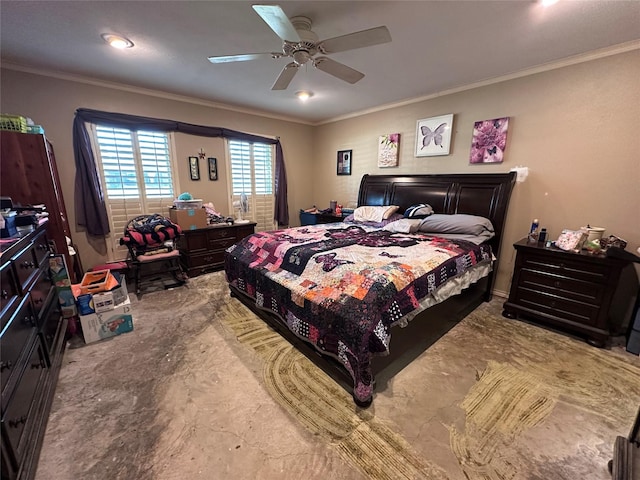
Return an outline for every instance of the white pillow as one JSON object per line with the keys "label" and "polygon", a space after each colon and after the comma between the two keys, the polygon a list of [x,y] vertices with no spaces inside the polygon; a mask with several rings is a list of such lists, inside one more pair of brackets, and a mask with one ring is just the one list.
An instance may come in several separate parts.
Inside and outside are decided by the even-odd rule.
{"label": "white pillow", "polygon": [[376,222],[381,222],[386,219],[391,215],[397,212],[399,206],[391,205],[393,206],[362,206],[355,209],[354,214],[354,220],[361,222],[367,221]]}
{"label": "white pillow", "polygon": [[421,223],[421,219],[410,219],[405,218],[391,222],[383,227],[383,230],[392,232],[393,233],[413,233],[417,232],[419,227]]}

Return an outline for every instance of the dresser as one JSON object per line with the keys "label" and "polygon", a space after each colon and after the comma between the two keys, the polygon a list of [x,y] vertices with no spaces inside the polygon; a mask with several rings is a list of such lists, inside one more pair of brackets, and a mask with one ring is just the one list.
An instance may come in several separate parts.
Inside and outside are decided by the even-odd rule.
{"label": "dresser", "polygon": [[1,285],[2,332],[0,337],[1,418],[2,479],[30,479],[34,476],[63,354],[67,319],[62,318],[56,292],[49,275],[49,240],[47,236],[47,221],[43,221],[33,231],[1,243],[2,252],[0,269]]}
{"label": "dresser", "polygon": [[254,233],[256,223],[230,224],[215,225],[204,228],[191,230],[184,230],[178,241],[178,245],[181,255],[181,263],[188,276],[192,277],[213,271],[222,269],[224,265],[224,253],[227,248],[249,235]]}
{"label": "dresser", "polygon": [[64,254],[67,265],[71,269],[70,274],[74,283],[78,283],[81,279],[76,279],[73,271],[74,261],[68,251],[66,237],[71,238],[69,223],[64,201],[53,148],[51,144],[43,134],[33,134],[10,131],[0,131],[0,170],[2,174],[0,178],[0,191],[4,197],[11,197],[13,204],[23,206],[44,204],[49,213],[48,238],[53,245],[56,252]]}
{"label": "dresser", "polygon": [[509,297],[504,306],[503,316],[514,319],[519,315],[528,319],[586,338],[589,343],[599,347],[605,346],[611,336],[623,334],[630,310],[638,283],[637,276],[631,264],[621,259],[581,252],[569,252],[539,243],[530,244],[524,239],[514,244],[517,253]]}

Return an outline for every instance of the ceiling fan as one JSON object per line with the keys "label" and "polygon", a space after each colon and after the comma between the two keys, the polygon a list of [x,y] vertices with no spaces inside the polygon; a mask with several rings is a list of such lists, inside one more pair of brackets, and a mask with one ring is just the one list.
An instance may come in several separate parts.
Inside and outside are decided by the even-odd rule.
{"label": "ceiling fan", "polygon": [[291,82],[300,66],[310,63],[315,67],[348,83],[354,84],[363,78],[364,74],[326,56],[315,56],[319,54],[325,55],[370,46],[390,42],[391,36],[386,26],[381,26],[319,41],[317,36],[311,29],[311,21],[308,17],[298,16],[289,19],[279,5],[253,5],[252,7],[265,22],[283,41],[282,52],[270,52],[208,57],[209,61],[214,64],[232,62],[252,60],[269,56],[275,59],[290,57],[293,61],[285,65],[272,87],[272,90],[285,90]]}

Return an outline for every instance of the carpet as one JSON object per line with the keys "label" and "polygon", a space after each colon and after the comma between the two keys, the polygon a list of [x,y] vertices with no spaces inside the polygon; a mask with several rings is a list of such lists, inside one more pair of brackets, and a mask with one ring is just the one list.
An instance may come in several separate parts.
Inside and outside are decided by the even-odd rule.
{"label": "carpet", "polygon": [[[459,405],[465,414],[465,429],[461,431],[449,425],[451,449],[467,479],[500,480],[524,478],[518,467],[526,463],[526,451],[518,452],[517,439],[527,430],[544,423],[560,400],[601,416],[613,425],[627,425],[635,412],[640,396],[640,367],[630,355],[611,356],[611,352],[590,347],[580,342],[537,327],[506,320],[481,306],[464,320],[452,333],[441,340],[440,349],[448,350],[449,337],[469,336],[466,331],[490,330],[496,346],[506,339],[515,353],[510,363],[489,362]],[[447,474],[415,451],[407,441],[390,426],[366,410],[355,409],[350,395],[341,388],[325,373],[236,300],[229,298],[218,321],[233,331],[240,343],[254,350],[264,362],[263,379],[271,395],[306,428],[325,439],[346,459],[373,479],[448,479]],[[551,469],[545,478],[558,478],[559,472]],[[612,403],[621,399],[636,399],[617,406]]]}
{"label": "carpet", "polygon": [[606,480],[615,436],[628,434],[640,401],[640,360],[618,348],[598,350],[582,341],[526,323],[502,318],[500,299],[481,305],[377,391],[370,409],[356,408],[350,394],[236,299],[230,297],[222,272],[193,277],[185,287],[150,293],[133,300],[134,332],[86,346],[75,337],[66,352],[35,479],[177,479],[188,478],[243,479],[300,478],[486,480]]}

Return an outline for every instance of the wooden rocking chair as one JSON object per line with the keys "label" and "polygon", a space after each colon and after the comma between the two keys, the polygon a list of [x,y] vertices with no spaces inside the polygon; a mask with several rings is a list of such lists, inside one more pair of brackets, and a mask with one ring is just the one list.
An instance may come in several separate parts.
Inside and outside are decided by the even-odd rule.
{"label": "wooden rocking chair", "polygon": [[[135,282],[135,292],[139,299],[142,295],[143,283],[163,281],[163,287],[166,289],[184,285],[188,278],[180,264],[180,254],[176,246],[176,240],[182,233],[180,226],[159,214],[152,214],[135,217],[127,223],[123,236],[120,240],[120,245],[126,245],[129,251],[127,263]],[[167,275],[172,279],[167,283]]]}

